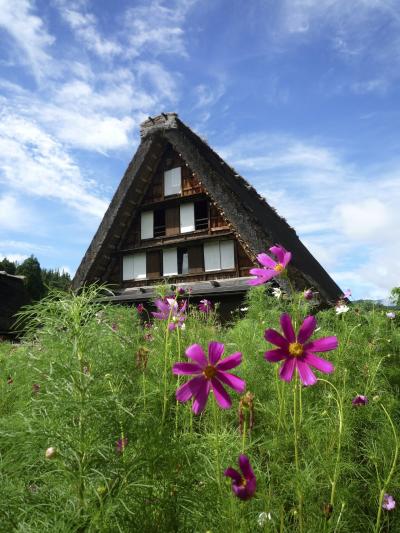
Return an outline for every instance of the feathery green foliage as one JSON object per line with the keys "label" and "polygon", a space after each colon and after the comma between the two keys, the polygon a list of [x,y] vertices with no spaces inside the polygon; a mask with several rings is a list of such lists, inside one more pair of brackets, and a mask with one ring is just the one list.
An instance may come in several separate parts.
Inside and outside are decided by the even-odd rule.
{"label": "feathery green foliage", "polygon": [[[261,286],[250,290],[246,307],[228,327],[220,326],[214,313],[207,315],[191,309],[184,330],[171,331],[165,344],[165,323],[157,320],[151,330],[145,328],[136,309],[100,304],[103,287],[85,288],[79,295],[54,292],[25,312],[23,319],[29,326],[26,338],[20,345],[0,344],[0,531],[33,532],[205,532],[299,531],[298,487],[301,487],[303,532],[375,532],[380,493],[391,470],[399,437],[400,390],[400,329],[396,320],[388,320],[383,310],[356,308],[338,317],[332,309],[318,313],[318,337],[338,335],[339,349],[326,355],[336,366],[332,376],[319,374],[320,380],[315,386],[303,388],[299,437],[299,473],[295,470],[293,439],[293,384],[276,380],[278,365],[266,362],[262,354],[272,347],[263,338],[265,328],[279,329],[279,318],[283,310],[302,318],[311,312],[310,305],[299,296],[277,301]],[[185,360],[184,349],[195,342],[205,347],[210,340],[225,342],[225,355],[238,351],[243,352],[243,362],[236,370],[254,396],[254,427],[243,436],[239,430],[239,397],[232,392],[233,408],[213,414],[211,397],[203,414],[193,417],[189,404],[178,404],[174,398],[178,380],[170,371],[175,362]],[[257,494],[246,503],[234,498],[223,469],[235,465],[242,450],[249,457],[257,477]],[[378,530],[396,532],[399,511],[382,511]],[[166,418],[162,423],[164,356],[165,345],[168,368]],[[394,470],[385,490],[400,500],[398,468]],[[352,400],[359,393],[369,398],[367,406],[353,407]],[[56,448],[54,457],[46,459],[45,452],[50,447]]]}

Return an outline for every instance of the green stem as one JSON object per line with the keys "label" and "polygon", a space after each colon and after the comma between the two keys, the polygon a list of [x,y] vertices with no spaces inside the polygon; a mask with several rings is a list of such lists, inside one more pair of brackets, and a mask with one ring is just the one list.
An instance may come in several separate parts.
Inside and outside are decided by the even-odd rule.
{"label": "green stem", "polygon": [[299,453],[298,449],[299,431],[299,416],[301,416],[300,407],[300,396],[301,392],[298,391],[299,387],[299,381],[297,373],[296,374],[294,392],[293,405],[294,417],[293,415],[294,431],[294,444],[295,458],[296,478],[297,494],[298,492],[299,512],[298,519],[299,525],[299,529],[300,533],[302,533],[303,529],[302,524],[302,494],[300,486],[299,477],[300,473],[299,462]]}
{"label": "green stem", "polygon": [[167,389],[167,380],[168,358],[168,351],[169,331],[169,326],[172,314],[172,310],[171,308],[169,315],[166,326],[165,338],[164,351],[164,361],[163,384],[163,405],[162,418],[162,422],[161,426],[163,426],[165,421],[167,405],[168,398]]}
{"label": "green stem", "polygon": [[[178,361],[182,360],[181,359],[181,334],[180,329],[177,325],[177,334],[178,354]],[[178,420],[179,408],[179,404],[178,400],[176,400],[175,413],[175,435],[177,435],[178,431]],[[180,384],[180,379],[178,375],[177,385],[177,389],[178,388]]]}
{"label": "green stem", "polygon": [[382,507],[384,495],[393,475],[395,471],[399,452],[399,442],[394,424],[390,416],[385,407],[381,403],[381,407],[389,421],[392,431],[395,443],[395,451],[393,460],[391,468],[389,474],[384,482],[380,492],[378,508],[376,523],[374,531],[375,533],[379,533],[380,529],[380,524],[382,511]]}
{"label": "green stem", "polygon": [[213,404],[214,432],[215,440],[216,471],[216,475],[218,487],[221,498],[222,498],[221,470],[220,461],[220,449],[219,436],[220,432],[219,415],[219,409],[214,395],[214,396],[212,404]]}
{"label": "green stem", "polygon": [[[332,383],[320,377],[319,381],[326,383],[331,386],[334,390],[336,394],[336,398],[334,398],[338,409],[339,423],[337,441],[337,448],[335,464],[333,476],[331,483],[331,489],[330,504],[334,510],[336,488],[339,475],[339,467],[341,452],[342,441],[343,425],[343,403],[340,397],[340,395],[336,387]],[[345,381],[344,384],[345,387]]]}
{"label": "green stem", "polygon": [[246,441],[247,423],[246,415],[245,413],[244,420],[242,434],[242,454],[244,454]]}

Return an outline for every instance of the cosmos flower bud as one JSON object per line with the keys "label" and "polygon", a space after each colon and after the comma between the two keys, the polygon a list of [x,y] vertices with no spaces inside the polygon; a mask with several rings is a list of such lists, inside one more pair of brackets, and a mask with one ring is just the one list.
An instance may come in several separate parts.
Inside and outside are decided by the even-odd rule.
{"label": "cosmos flower bud", "polygon": [[303,294],[304,299],[308,301],[313,299],[314,295],[313,291],[310,289],[308,289],[304,291]]}
{"label": "cosmos flower bud", "polygon": [[50,447],[46,449],[45,454],[46,459],[53,459],[56,455],[56,448],[54,447]]}

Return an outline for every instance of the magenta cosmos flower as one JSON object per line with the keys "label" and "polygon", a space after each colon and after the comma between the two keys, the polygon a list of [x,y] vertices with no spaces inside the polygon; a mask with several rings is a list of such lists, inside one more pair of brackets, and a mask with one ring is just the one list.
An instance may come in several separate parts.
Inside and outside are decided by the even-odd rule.
{"label": "magenta cosmos flower", "polygon": [[212,302],[206,299],[202,299],[199,304],[198,307],[199,310],[204,313],[209,313],[212,309]]}
{"label": "magenta cosmos flower", "polygon": [[295,334],[290,316],[285,313],[281,315],[280,322],[284,336],[272,329],[266,329],[264,336],[267,341],[279,347],[276,349],[265,352],[265,359],[272,362],[284,361],[280,370],[280,379],[287,381],[292,381],[293,373],[296,367],[302,382],[306,386],[315,384],[317,380],[313,372],[310,367],[311,366],[324,373],[331,373],[334,369],[332,363],[316,356],[314,352],[324,352],[336,349],[338,345],[338,341],[336,336],[322,338],[312,341],[308,341],[315,330],[317,323],[314,316],[309,316],[305,318],[301,326],[297,335]]}
{"label": "magenta cosmos flower", "polygon": [[194,397],[192,409],[196,415],[200,413],[204,410],[210,391],[212,391],[218,404],[222,409],[226,409],[230,408],[232,403],[230,397],[223,387],[223,384],[227,385],[237,392],[242,393],[245,388],[245,382],[238,377],[225,371],[236,368],[241,362],[242,354],[237,352],[221,360],[221,357],[224,351],[224,344],[214,341],[209,343],[208,348],[208,360],[202,348],[199,344],[195,344],[188,347],[185,353],[188,358],[193,361],[190,363],[182,362],[174,364],[173,371],[174,375],[195,375],[193,378],[178,388],[176,392],[176,399],[181,402],[185,402]]}
{"label": "magenta cosmos flower", "polygon": [[139,303],[136,308],[138,313],[141,314],[143,313],[144,309],[144,305],[141,303]]}
{"label": "magenta cosmos flower", "polygon": [[265,253],[258,254],[257,257],[258,260],[265,268],[252,268],[249,273],[258,277],[247,282],[250,285],[259,285],[267,282],[274,277],[282,273],[291,259],[291,253],[286,251],[282,246],[273,246],[268,250],[277,257],[278,261],[275,261]]}
{"label": "magenta cosmos flower", "polygon": [[256,478],[249,461],[248,457],[242,454],[239,456],[238,463],[242,473],[230,467],[225,470],[224,475],[232,478],[232,491],[237,497],[243,500],[248,500],[253,496],[256,490]]}
{"label": "magenta cosmos flower", "polygon": [[368,403],[368,400],[367,396],[362,395],[358,395],[352,400],[352,404],[356,406],[365,405]]}
{"label": "magenta cosmos flower", "polygon": [[183,301],[180,306],[175,298],[167,298],[164,300],[156,300],[155,304],[158,309],[158,312],[152,312],[152,315],[156,318],[160,320],[169,320],[168,328],[172,331],[178,327],[182,328],[183,324],[187,317],[185,313],[187,305],[187,300]]}

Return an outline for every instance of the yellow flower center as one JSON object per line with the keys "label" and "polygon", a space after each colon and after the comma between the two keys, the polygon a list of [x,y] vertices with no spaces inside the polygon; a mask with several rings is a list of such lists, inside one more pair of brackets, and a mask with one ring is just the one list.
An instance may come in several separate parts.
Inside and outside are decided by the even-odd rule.
{"label": "yellow flower center", "polygon": [[282,272],[284,270],[284,266],[280,263],[279,263],[274,266],[274,270],[277,272]]}
{"label": "yellow flower center", "polygon": [[247,486],[247,481],[243,476],[239,484],[240,486],[245,487]]}
{"label": "yellow flower center", "polygon": [[303,355],[303,346],[302,344],[297,342],[294,342],[289,344],[289,353],[294,357],[299,357]]}
{"label": "yellow flower center", "polygon": [[207,380],[208,380],[212,379],[215,375],[217,371],[215,367],[213,365],[209,365],[203,370],[203,374]]}

